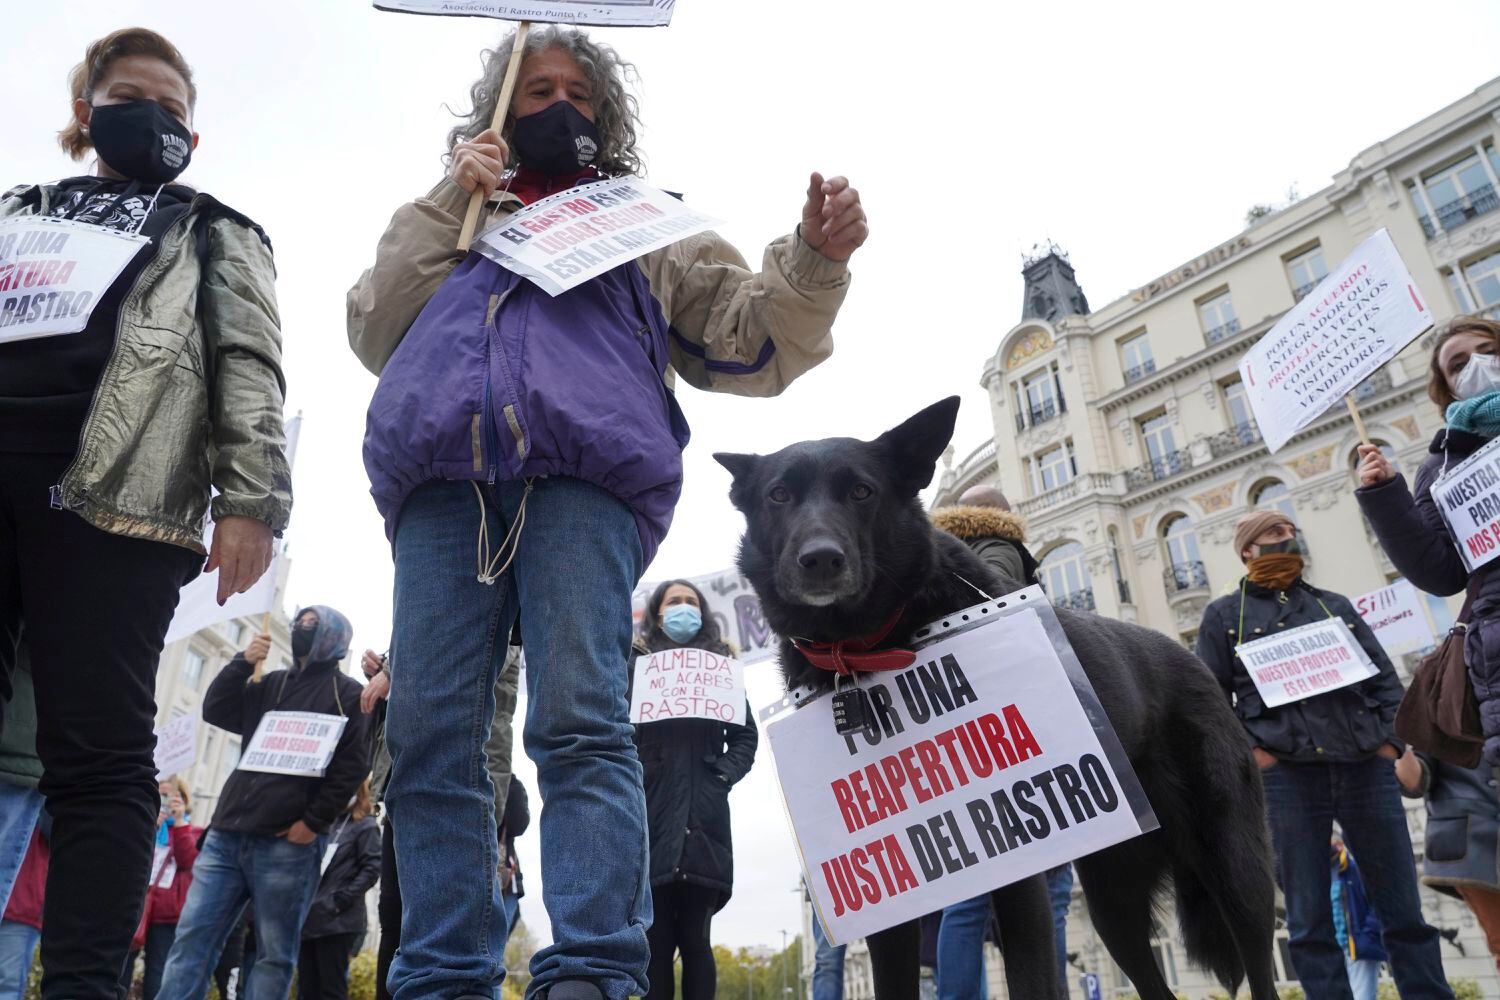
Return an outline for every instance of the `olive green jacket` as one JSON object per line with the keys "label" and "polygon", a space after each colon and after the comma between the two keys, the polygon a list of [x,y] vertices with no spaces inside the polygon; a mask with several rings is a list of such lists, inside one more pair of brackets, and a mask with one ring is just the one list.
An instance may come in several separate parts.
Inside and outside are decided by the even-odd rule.
{"label": "olive green jacket", "polygon": [[[53,504],[74,511],[101,530],[184,546],[200,553],[211,485],[213,517],[246,516],[264,522],[279,534],[287,524],[292,500],[282,416],[285,389],[272,257],[262,233],[247,219],[201,192],[193,198],[188,213],[164,233],[156,257],[145,267],[119,307],[115,343],[84,424],[78,453],[54,491]],[[50,192],[42,186],[21,186],[0,197],[0,218],[48,212]],[[193,225],[207,213],[207,273],[202,269]],[[205,372],[205,344],[211,353],[212,393]]]}

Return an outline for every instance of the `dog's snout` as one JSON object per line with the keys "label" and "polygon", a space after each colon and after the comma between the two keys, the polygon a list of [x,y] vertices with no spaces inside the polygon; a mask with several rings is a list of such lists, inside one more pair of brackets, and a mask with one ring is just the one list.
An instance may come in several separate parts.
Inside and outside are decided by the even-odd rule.
{"label": "dog's snout", "polygon": [[825,536],[812,538],[805,542],[798,551],[798,563],[803,569],[815,574],[830,575],[842,572],[845,567],[846,559],[843,549],[833,540]]}

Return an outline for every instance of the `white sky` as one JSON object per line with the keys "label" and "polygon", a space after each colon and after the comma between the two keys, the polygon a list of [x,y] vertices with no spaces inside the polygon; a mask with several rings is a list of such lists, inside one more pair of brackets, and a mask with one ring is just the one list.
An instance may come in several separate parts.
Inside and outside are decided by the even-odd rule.
{"label": "white sky", "polygon": [[[900,15],[902,6],[839,0],[682,0],[671,28],[597,31],[638,64],[649,177],[729,223],[723,231],[754,264],[764,244],[795,225],[810,169],[850,175],[872,218],[872,241],[853,259],[854,283],[838,323],[835,357],[772,401],[680,391],[694,430],[678,519],[647,577],[692,576],[729,565],[741,526],[712,450],[771,451],[802,437],[875,434],[945,394],[963,394],[956,448],[962,456],[990,434],[979,367],[1020,316],[1020,253],[1049,237],[1065,247],[1095,308],[1239,232],[1249,205],[1317,191],[1360,150],[1471,91],[1495,73],[1500,7],[1492,3],[1286,3],[1015,4],[969,1],[928,8],[951,16],[935,22]],[[386,648],[390,620],[391,560],[359,456],[366,405],[374,382],[345,346],[344,293],[365,266],[392,211],[439,180],[443,138],[478,71],[477,53],[506,30],[500,22],[378,13],[361,0],[266,0],[253,4],[166,0],[56,0],[8,6],[0,88],[6,100],[5,185],[77,174],[52,140],[69,115],[65,76],[91,39],[134,22],[165,32],[184,52],[198,74],[200,146],[184,179],[260,221],[276,244],[290,412],[305,412],[291,533],[291,602],[336,605],[356,624],[356,647]],[[738,890],[713,926],[716,944],[780,944],[780,930],[797,931],[797,866],[764,740],[758,766],[733,795]],[[530,890],[522,911],[545,942],[537,834],[520,840]],[[780,687],[769,664],[750,678],[752,702],[768,703]]]}

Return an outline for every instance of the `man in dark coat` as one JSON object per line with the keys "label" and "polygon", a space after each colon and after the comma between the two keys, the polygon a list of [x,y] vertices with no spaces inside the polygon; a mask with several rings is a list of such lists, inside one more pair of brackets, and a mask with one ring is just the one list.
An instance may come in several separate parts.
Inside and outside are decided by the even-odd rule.
{"label": "man in dark coat", "polygon": [[[1197,652],[1214,673],[1242,723],[1262,773],[1279,880],[1285,895],[1292,965],[1310,1000],[1350,1000],[1350,987],[1332,919],[1329,847],[1333,821],[1339,822],[1349,846],[1361,860],[1371,903],[1382,925],[1393,975],[1402,996],[1452,997],[1441,966],[1438,933],[1422,919],[1411,843],[1392,764],[1400,752],[1392,725],[1403,691],[1391,662],[1366,623],[1345,596],[1311,586],[1303,578],[1305,547],[1291,519],[1277,510],[1249,514],[1236,525],[1234,545],[1248,572],[1235,592],[1208,604],[1198,631]],[[1378,672],[1367,679],[1269,707],[1238,655],[1237,647],[1331,618],[1341,619]]]}
{"label": "man in dark coat", "polygon": [[1004,577],[1021,587],[1033,583],[1038,563],[1025,545],[1025,523],[1021,516],[1012,512],[1009,502],[997,487],[982,485],[970,488],[960,497],[957,505],[939,508],[932,512],[931,519],[938,528],[960,538],[982,559]]}

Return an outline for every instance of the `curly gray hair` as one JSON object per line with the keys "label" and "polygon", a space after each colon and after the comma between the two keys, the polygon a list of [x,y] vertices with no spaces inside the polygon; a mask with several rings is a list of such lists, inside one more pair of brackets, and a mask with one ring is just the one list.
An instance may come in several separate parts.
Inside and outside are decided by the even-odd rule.
{"label": "curly gray hair", "polygon": [[[626,84],[638,78],[634,64],[622,59],[610,46],[591,40],[584,31],[553,24],[533,25],[525,41],[524,54],[529,55],[555,46],[570,55],[584,71],[592,85],[592,102],[602,147],[595,165],[605,174],[636,175],[643,171],[643,158],[636,146],[640,124],[636,98],[627,89]],[[448,135],[448,156],[457,143],[472,139],[490,126],[503,79],[516,37],[513,30],[496,48],[482,52],[483,74],[470,90],[472,107],[464,122],[454,127]],[[509,167],[517,165],[513,154]]]}

